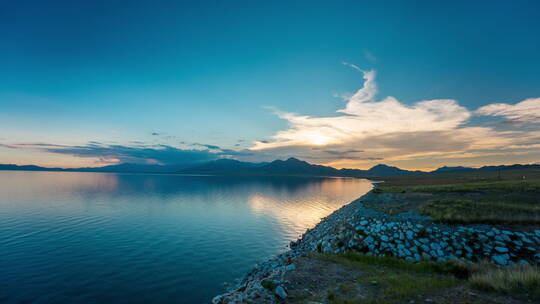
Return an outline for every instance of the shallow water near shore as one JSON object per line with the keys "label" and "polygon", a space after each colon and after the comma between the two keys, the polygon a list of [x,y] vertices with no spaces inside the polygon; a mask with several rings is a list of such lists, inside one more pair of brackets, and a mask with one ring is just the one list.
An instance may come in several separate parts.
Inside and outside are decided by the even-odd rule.
{"label": "shallow water near shore", "polygon": [[132,303],[204,303],[224,290],[223,283],[240,277],[254,265],[286,249],[286,245],[335,210],[368,192],[372,186],[367,180],[338,178],[231,177],[100,173],[0,171],[0,302],[15,303],[23,302],[42,303],[95,303],[99,302]]}

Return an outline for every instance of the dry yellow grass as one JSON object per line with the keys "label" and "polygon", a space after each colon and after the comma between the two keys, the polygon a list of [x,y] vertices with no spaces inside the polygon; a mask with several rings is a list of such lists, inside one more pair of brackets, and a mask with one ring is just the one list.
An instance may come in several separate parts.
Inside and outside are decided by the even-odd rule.
{"label": "dry yellow grass", "polygon": [[524,293],[528,293],[536,298],[540,298],[540,267],[533,265],[517,265],[512,267],[502,268],[490,268],[484,271],[473,273],[469,280],[473,286],[480,289],[500,292],[509,294]]}

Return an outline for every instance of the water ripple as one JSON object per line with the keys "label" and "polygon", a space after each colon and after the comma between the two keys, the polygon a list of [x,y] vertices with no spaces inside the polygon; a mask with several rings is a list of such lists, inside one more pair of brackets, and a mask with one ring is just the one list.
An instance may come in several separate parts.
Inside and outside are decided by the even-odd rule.
{"label": "water ripple", "polygon": [[284,250],[287,244],[334,210],[368,191],[372,187],[368,182],[355,179],[255,178],[190,177],[170,175],[28,172],[5,172],[0,173],[0,279],[3,283],[0,293],[0,303],[98,303],[103,302],[126,303],[201,303],[223,290],[222,283],[239,277],[256,263]]}

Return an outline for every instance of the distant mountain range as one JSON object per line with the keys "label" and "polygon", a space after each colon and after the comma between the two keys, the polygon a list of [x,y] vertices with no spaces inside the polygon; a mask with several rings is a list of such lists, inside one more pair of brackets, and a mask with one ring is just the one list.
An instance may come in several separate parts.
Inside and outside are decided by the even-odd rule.
{"label": "distant mountain range", "polygon": [[228,175],[259,176],[271,175],[276,176],[325,176],[348,177],[367,177],[408,176],[430,174],[492,171],[503,170],[540,168],[539,164],[523,165],[518,164],[514,165],[488,166],[479,168],[461,167],[451,167],[445,166],[430,172],[420,171],[410,171],[382,164],[377,165],[367,170],[353,169],[338,169],[328,166],[316,165],[294,158],[290,158],[286,160],[277,160],[269,162],[254,163],[228,159],[222,159],[195,165],[179,165],[169,166],[127,163],[98,167],[72,168],[68,169],[60,168],[49,168],[31,165],[0,164],[0,170],[48,171],[83,172],[141,173],[168,173],[191,174]]}
{"label": "distant mountain range", "polygon": [[137,164],[123,163],[116,165],[111,165],[100,167],[63,168],[51,168],[32,165],[26,165],[0,164],[0,170],[9,170],[32,171],[51,171],[74,172],[103,172],[126,173],[176,173],[186,168],[187,166],[176,165],[174,166],[167,166],[143,164]]}
{"label": "distant mountain range", "polygon": [[540,164],[524,164],[526,165],[518,164],[512,165],[487,166],[479,168],[461,167],[463,166],[452,167],[444,166],[435,170],[429,173],[449,173],[470,172],[484,172],[489,171],[506,170],[529,169],[540,169]]}

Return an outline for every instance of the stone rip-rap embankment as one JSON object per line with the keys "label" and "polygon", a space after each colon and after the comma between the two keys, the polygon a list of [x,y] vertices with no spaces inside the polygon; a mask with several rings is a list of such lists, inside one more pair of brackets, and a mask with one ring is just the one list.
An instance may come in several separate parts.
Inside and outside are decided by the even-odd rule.
{"label": "stone rip-rap embankment", "polygon": [[430,219],[410,212],[392,216],[365,207],[364,202],[368,201],[383,202],[396,199],[395,194],[376,194],[372,192],[343,207],[324,219],[312,229],[307,230],[300,239],[290,244],[290,250],[272,259],[257,265],[239,283],[226,293],[215,297],[211,303],[277,303],[287,298],[285,275],[288,271],[295,271],[295,260],[309,252],[340,253],[347,251],[355,251],[371,255],[399,257],[411,262],[428,261],[435,261],[439,262],[454,259],[470,262],[489,260],[502,266],[518,263],[540,263],[540,229],[531,232],[502,230],[489,225],[447,225],[430,222]]}

